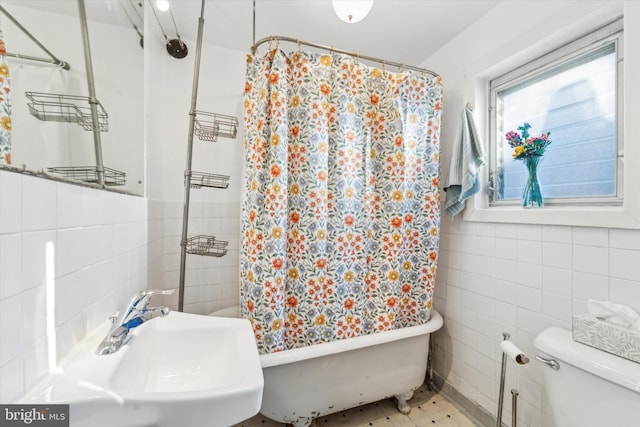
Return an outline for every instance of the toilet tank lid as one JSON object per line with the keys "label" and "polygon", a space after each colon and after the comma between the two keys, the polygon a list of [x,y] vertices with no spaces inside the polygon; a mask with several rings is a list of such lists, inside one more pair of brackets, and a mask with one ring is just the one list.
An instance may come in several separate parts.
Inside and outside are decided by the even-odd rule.
{"label": "toilet tank lid", "polygon": [[574,341],[570,331],[555,327],[549,327],[542,332],[534,339],[534,346],[547,355],[558,360],[562,368],[562,361],[614,383],[640,393],[640,364],[631,361]]}

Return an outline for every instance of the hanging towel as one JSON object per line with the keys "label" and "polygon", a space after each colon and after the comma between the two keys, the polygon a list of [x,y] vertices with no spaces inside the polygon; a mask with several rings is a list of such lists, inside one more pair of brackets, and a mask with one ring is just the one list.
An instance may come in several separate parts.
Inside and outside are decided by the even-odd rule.
{"label": "hanging towel", "polygon": [[444,188],[447,193],[444,212],[452,218],[464,209],[466,199],[480,190],[479,173],[479,167],[485,164],[485,155],[477,133],[473,119],[473,111],[468,103],[462,115],[460,134],[456,140],[452,155],[448,177]]}

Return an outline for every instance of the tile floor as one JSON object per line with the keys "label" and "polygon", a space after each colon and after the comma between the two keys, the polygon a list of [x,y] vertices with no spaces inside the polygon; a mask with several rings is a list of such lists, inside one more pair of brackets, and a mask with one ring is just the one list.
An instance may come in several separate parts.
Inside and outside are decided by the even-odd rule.
{"label": "tile floor", "polygon": [[[351,427],[420,427],[425,426],[448,427],[474,427],[479,425],[440,394],[428,390],[424,385],[415,392],[413,397],[409,402],[413,409],[407,416],[397,411],[394,399],[387,399],[366,405],[325,416],[316,419],[316,427],[334,426]],[[234,427],[282,427],[283,425],[258,414],[258,415]]]}

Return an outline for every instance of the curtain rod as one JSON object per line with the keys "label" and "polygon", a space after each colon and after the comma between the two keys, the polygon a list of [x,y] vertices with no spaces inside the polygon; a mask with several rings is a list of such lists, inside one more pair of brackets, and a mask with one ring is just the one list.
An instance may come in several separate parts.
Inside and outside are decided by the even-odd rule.
{"label": "curtain rod", "polygon": [[65,70],[70,70],[70,65],[66,62],[59,59],[51,52],[24,27],[10,14],[6,10],[4,7],[0,6],[0,11],[6,16],[27,36],[39,47],[50,56],[51,59],[42,58],[25,55],[11,53],[7,53],[7,56],[21,59],[25,59],[35,61],[49,63],[59,66]]}
{"label": "curtain rod", "polygon": [[259,46],[267,42],[278,41],[283,41],[296,43],[299,45],[304,45],[329,51],[343,54],[358,58],[383,64],[383,66],[389,65],[401,69],[413,70],[431,75],[435,77],[439,77],[439,75],[433,71],[417,67],[386,60],[357,53],[335,48],[334,47],[303,41],[295,38],[284,36],[270,36],[259,40],[251,47],[251,51],[254,56]]}

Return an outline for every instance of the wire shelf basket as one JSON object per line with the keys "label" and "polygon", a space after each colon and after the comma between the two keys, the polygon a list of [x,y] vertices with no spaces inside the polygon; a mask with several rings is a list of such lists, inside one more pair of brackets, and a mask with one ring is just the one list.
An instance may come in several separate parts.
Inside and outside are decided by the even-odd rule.
{"label": "wire shelf basket", "polygon": [[195,189],[199,189],[203,187],[216,188],[226,189],[229,185],[230,176],[223,175],[191,171],[191,177],[190,186]]}
{"label": "wire shelf basket", "polygon": [[[27,103],[30,114],[42,121],[53,121],[60,122],[77,123],[85,130],[92,131],[94,127],[89,100],[89,97],[83,96],[66,95],[34,92],[24,92],[30,102]],[[97,105],[98,113],[98,127],[101,132],[108,132],[108,115],[99,101]]]}
{"label": "wire shelf basket", "polygon": [[[97,171],[95,166],[88,166],[86,167],[53,167],[47,168],[48,172],[71,179],[89,183],[99,183]],[[104,184],[108,186],[118,186],[125,185],[126,181],[126,173],[104,167]]]}
{"label": "wire shelf basket", "polygon": [[219,240],[216,240],[214,236],[198,235],[186,239],[186,252],[190,254],[201,255],[206,256],[221,257],[227,254],[227,250],[228,242]]}
{"label": "wire shelf basket", "polygon": [[233,116],[206,112],[202,111],[195,111],[196,115],[194,122],[194,133],[201,141],[216,142],[219,136],[235,139],[237,135],[238,122],[237,118]]}

